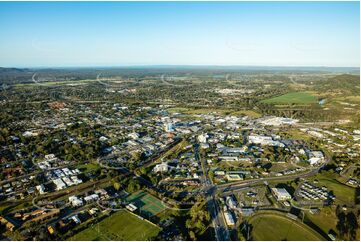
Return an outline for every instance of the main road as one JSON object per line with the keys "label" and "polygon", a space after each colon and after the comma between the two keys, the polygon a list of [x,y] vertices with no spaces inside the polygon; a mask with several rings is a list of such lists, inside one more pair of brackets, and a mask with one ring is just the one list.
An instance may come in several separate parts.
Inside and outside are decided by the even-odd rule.
{"label": "main road", "polygon": [[199,154],[199,144],[194,144],[195,159],[201,164],[202,170],[202,176],[201,180],[203,184],[203,190],[205,194],[206,198],[208,210],[211,216],[212,222],[215,232],[215,236],[217,241],[223,241],[230,240],[229,232],[226,224],[223,217],[222,212],[215,196],[216,188],[213,183],[208,177],[208,171],[206,167],[206,164]]}
{"label": "main road", "polygon": [[220,185],[217,185],[217,190],[220,192],[226,192],[239,189],[240,188],[265,182],[266,181],[285,181],[292,180],[298,178],[303,178],[313,176],[317,174],[329,161],[329,159],[327,159],[327,161],[320,166],[303,173],[299,173],[291,175],[276,177],[268,177],[256,179],[244,180],[236,182],[228,183]]}

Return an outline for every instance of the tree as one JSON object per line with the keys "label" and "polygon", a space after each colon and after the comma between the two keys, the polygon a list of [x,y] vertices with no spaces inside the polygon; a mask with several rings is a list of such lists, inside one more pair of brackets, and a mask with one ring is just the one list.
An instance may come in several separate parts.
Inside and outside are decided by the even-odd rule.
{"label": "tree", "polygon": [[349,235],[349,239],[352,240],[356,240],[357,231],[359,227],[358,224],[357,218],[353,212],[349,212],[346,217],[347,219],[348,229]]}
{"label": "tree", "polygon": [[146,168],[144,166],[139,169],[141,170],[139,170],[141,175],[143,175],[147,173],[146,170]]}
{"label": "tree", "polygon": [[207,173],[209,174],[209,178],[213,181],[214,181],[214,175],[215,177],[214,173],[215,172],[211,170]]}
{"label": "tree", "polygon": [[206,202],[203,198],[193,205],[189,212],[190,219],[189,217],[186,222],[186,227],[191,230],[196,234],[194,235],[202,235],[205,231],[210,221],[210,215],[205,206]]}
{"label": "tree", "polygon": [[140,188],[140,187],[139,183],[132,179],[130,179],[128,183],[127,190],[128,192],[132,193],[139,190]]}
{"label": "tree", "polygon": [[116,182],[113,184],[114,189],[118,191],[119,191],[121,187],[120,183]]}
{"label": "tree", "polygon": [[196,237],[194,232],[193,231],[189,231],[189,235],[192,240],[196,240]]}

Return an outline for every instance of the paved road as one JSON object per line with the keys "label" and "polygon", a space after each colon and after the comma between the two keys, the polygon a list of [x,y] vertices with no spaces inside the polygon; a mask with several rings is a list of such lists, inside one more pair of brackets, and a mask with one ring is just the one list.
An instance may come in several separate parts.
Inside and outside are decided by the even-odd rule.
{"label": "paved road", "polygon": [[213,226],[215,230],[215,236],[217,241],[225,241],[230,239],[228,228],[225,222],[220,208],[215,195],[216,188],[208,178],[208,173],[207,169],[206,164],[199,154],[199,144],[194,144],[195,158],[196,160],[201,163],[203,174],[201,180],[203,184],[203,190],[206,195],[208,210],[211,216]]}
{"label": "paved road", "polygon": [[298,173],[290,175],[277,177],[269,177],[256,179],[246,180],[235,182],[219,185],[218,184],[217,189],[221,192],[225,192],[230,191],[237,188],[256,184],[262,183],[266,181],[270,181],[274,180],[279,181],[286,181],[298,178],[303,178],[316,175],[329,161],[328,159],[326,162],[319,167],[317,167],[306,172],[300,174]]}
{"label": "paved road", "polygon": [[211,215],[212,221],[213,227],[214,225],[216,239],[219,241],[223,241],[230,240],[229,232],[226,224],[225,223],[222,213],[216,199],[214,195],[212,196],[207,196],[208,206]]}

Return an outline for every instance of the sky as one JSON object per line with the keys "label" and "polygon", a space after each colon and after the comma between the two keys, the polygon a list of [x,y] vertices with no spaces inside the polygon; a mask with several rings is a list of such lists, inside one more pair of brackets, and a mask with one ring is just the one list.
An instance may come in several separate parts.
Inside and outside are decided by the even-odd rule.
{"label": "sky", "polygon": [[360,51],[360,9],[359,2],[0,2],[0,67],[63,67],[96,66],[163,65],[235,65],[258,66],[320,66],[359,67]]}

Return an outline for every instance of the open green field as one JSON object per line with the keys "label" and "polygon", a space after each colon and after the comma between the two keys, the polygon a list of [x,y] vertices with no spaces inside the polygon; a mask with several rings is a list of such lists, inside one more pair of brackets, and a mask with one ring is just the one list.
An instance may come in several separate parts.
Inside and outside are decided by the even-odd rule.
{"label": "open green field", "polygon": [[143,191],[141,191],[134,193],[125,199],[127,200],[127,201],[132,203],[136,206],[141,210],[141,214],[146,218],[162,213],[165,209],[166,208],[159,199]]}
{"label": "open green field", "polygon": [[28,206],[29,206],[30,202],[13,202],[5,201],[0,204],[0,215],[4,213],[6,214],[7,213],[12,211],[16,211],[24,208]]}
{"label": "open green field", "polygon": [[292,92],[279,96],[264,100],[261,102],[272,104],[293,104],[291,103],[300,104],[309,104],[318,103],[318,99],[310,93],[306,92]]}
{"label": "open green field", "polygon": [[100,169],[100,168],[99,164],[93,163],[89,163],[87,164],[82,164],[77,166],[77,168],[83,171],[84,172],[89,172]]}
{"label": "open green field", "polygon": [[308,219],[312,221],[312,223],[313,223],[318,226],[321,230],[327,234],[328,234],[329,230],[331,229],[335,231],[337,231],[336,226],[338,220],[334,210],[330,207],[325,207],[321,209],[321,211],[317,214],[312,214],[309,212],[306,213],[307,220]]}
{"label": "open green field", "polygon": [[312,140],[312,136],[306,133],[296,129],[288,129],[286,130],[282,130],[280,133],[280,135],[289,137],[297,140],[301,140],[308,141]]}
{"label": "open green field", "polygon": [[236,111],[231,113],[231,115],[240,116],[240,115],[243,116],[243,115],[253,118],[258,118],[262,116],[261,114],[255,111],[251,110],[239,110],[241,111]]}
{"label": "open green field", "polygon": [[288,162],[275,162],[273,163],[272,164],[272,168],[271,166],[270,171],[275,172],[279,172],[289,169],[294,169],[298,167]]}
{"label": "open green field", "polygon": [[350,187],[346,185],[345,185],[340,182],[325,175],[321,174],[320,173],[317,177],[318,182],[317,186],[326,186],[328,190],[333,192],[336,197],[335,202],[337,204],[339,204],[344,205],[342,204],[354,205],[355,203],[355,196],[356,188]]}
{"label": "open green field", "polygon": [[[335,212],[335,207],[325,207],[320,210],[320,212],[316,214],[312,214],[309,212],[306,213],[306,219],[309,220],[318,227],[325,233],[328,234],[330,230],[337,231],[338,234],[339,232],[337,226],[338,219]],[[357,240],[359,240],[360,234],[360,230],[357,230],[356,236]],[[352,210],[357,214],[358,213],[357,209]],[[351,211],[350,208],[347,212]]]}
{"label": "open green field", "polygon": [[146,221],[142,220],[134,215],[126,211],[119,211],[95,225],[88,228],[82,231],[67,240],[77,241],[112,240],[148,240],[156,236],[159,232],[160,228]]}
{"label": "open green field", "polygon": [[253,227],[251,233],[253,240],[266,241],[296,240],[300,241],[315,241],[324,240],[324,238],[315,231],[305,225],[291,219],[283,215],[273,212],[269,212],[265,213],[259,213],[250,219],[250,223]]}

